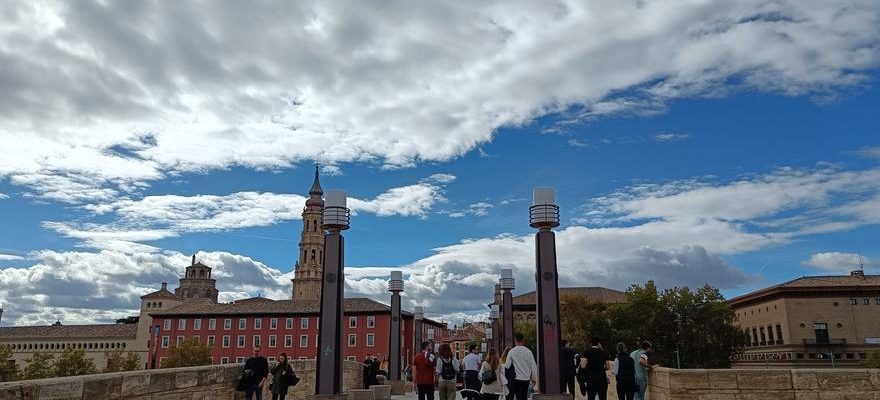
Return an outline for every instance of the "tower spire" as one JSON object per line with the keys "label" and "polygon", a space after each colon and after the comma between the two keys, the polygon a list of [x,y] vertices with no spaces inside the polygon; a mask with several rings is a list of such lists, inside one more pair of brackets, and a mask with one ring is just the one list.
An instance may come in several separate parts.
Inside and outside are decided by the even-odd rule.
{"label": "tower spire", "polygon": [[309,192],[309,194],[315,194],[319,195],[323,194],[322,188],[321,188],[319,180],[319,165],[316,164],[315,167],[314,181]]}

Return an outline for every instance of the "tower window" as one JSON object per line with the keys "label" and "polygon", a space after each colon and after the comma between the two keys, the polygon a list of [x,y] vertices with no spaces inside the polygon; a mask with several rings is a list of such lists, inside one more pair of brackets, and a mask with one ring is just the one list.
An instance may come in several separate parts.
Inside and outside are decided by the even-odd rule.
{"label": "tower window", "polygon": [[311,261],[314,262],[316,261],[316,250],[312,249],[314,250],[311,250]]}
{"label": "tower window", "polygon": [[316,220],[312,222],[312,227],[313,227],[312,231],[315,232],[317,231],[317,222]]}
{"label": "tower window", "polygon": [[204,278],[205,276],[205,272],[204,270],[200,270],[199,276],[201,277],[199,278]]}

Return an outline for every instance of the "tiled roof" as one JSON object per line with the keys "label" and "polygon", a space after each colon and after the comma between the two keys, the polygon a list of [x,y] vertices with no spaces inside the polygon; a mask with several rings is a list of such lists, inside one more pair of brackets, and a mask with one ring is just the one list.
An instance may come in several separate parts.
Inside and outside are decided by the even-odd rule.
{"label": "tiled roof", "polygon": [[[594,301],[605,303],[618,303],[625,302],[625,293],[620,291],[615,290],[602,287],[571,287],[569,288],[560,288],[559,293],[560,297],[573,295],[580,296],[585,296]],[[514,306],[519,305],[534,305],[536,301],[536,292],[532,291],[524,294],[512,297]]]}
{"label": "tiled roof", "polygon": [[778,296],[784,293],[791,294],[800,293],[814,294],[818,292],[826,293],[835,291],[846,292],[880,291],[880,275],[864,275],[858,272],[854,272],[848,275],[806,276],[739,296],[727,301],[734,305],[746,304],[758,301],[768,296]]}
{"label": "tiled roof", "polygon": [[102,338],[135,339],[137,331],[137,324],[108,324],[104,325],[69,325],[6,327],[0,328],[0,340],[5,341],[12,339],[66,338],[66,339],[89,338]]}
{"label": "tiled roof", "polygon": [[812,276],[799,278],[779,285],[781,287],[828,287],[851,286],[880,286],[880,275],[839,275],[837,276]]}
{"label": "tiled roof", "polygon": [[[311,300],[295,300],[247,299],[231,303],[214,303],[207,299],[197,299],[168,310],[151,313],[153,316],[174,315],[226,314],[256,314],[293,313],[318,313],[320,309],[320,302]],[[390,312],[390,306],[381,303],[367,298],[350,298],[344,300],[344,312]]]}
{"label": "tiled roof", "polygon": [[141,296],[142,299],[157,298],[166,298],[170,297],[173,298],[180,299],[180,297],[169,291],[164,287],[157,291]]}

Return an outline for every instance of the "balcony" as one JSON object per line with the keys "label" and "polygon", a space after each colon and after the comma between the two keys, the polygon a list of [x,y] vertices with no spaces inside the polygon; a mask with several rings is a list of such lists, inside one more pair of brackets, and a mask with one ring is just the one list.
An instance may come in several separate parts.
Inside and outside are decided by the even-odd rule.
{"label": "balcony", "polygon": [[833,337],[828,339],[803,339],[803,344],[806,346],[846,346],[847,342],[845,338],[834,339]]}

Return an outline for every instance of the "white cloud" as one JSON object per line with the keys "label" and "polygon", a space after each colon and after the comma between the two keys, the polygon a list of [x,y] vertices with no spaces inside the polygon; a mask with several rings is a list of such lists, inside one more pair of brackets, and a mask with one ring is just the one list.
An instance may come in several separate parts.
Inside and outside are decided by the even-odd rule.
{"label": "white cloud", "polygon": [[848,272],[859,268],[863,265],[872,265],[868,258],[855,253],[828,252],[814,253],[809,259],[802,262],[801,264],[818,268],[824,270],[839,272]]}
{"label": "white cloud", "polygon": [[658,133],[653,136],[653,140],[660,142],[667,142],[682,141],[688,139],[691,135],[684,133],[672,133],[664,132],[662,133]]}
{"label": "white cloud", "polygon": [[857,153],[865,157],[871,158],[875,158],[880,159],[880,146],[875,146],[877,147],[865,147],[858,150]]}
{"label": "white cloud", "polygon": [[6,254],[0,253],[0,261],[13,261],[24,260],[24,257],[16,255],[10,254]]}
{"label": "white cloud", "polygon": [[0,193],[0,200],[9,198],[9,196],[3,193]]}
{"label": "white cloud", "polygon": [[644,114],[663,112],[669,99],[694,96],[717,96],[742,88],[793,95],[826,93],[865,81],[864,71],[878,65],[878,7],[873,0],[838,2],[807,0],[769,2],[762,0],[683,2],[675,1],[625,2],[612,0],[539,2],[419,3],[356,4],[325,2],[280,2],[254,5],[177,2],[125,4],[88,2],[62,3],[22,1],[8,3],[0,20],[0,56],[5,67],[0,73],[0,143],[5,143],[0,175],[42,197],[72,203],[116,197],[180,171],[202,171],[238,166],[273,169],[316,160],[332,166],[346,162],[376,162],[392,168],[455,158],[490,141],[498,128],[524,124],[552,112],[574,121],[622,112]]}

